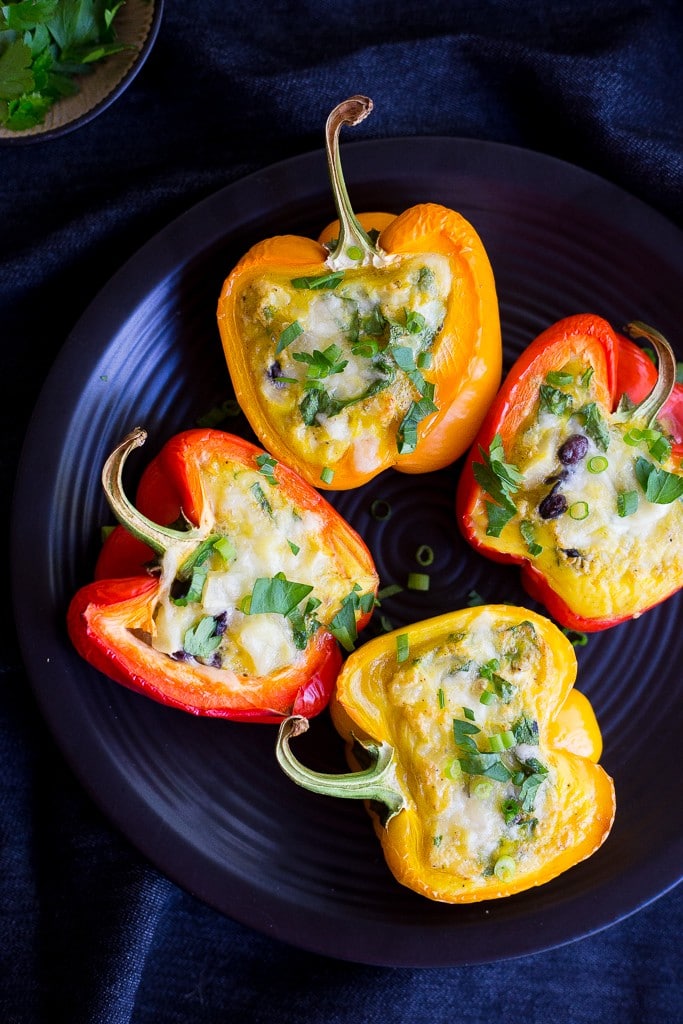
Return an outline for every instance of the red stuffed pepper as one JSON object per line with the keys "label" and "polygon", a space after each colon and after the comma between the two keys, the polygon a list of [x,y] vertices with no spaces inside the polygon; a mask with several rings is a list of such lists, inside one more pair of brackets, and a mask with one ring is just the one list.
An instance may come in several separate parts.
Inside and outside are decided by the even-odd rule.
{"label": "red stuffed pepper", "polygon": [[111,507],[120,523],[104,543],[93,581],[75,594],[68,612],[68,630],[75,647],[88,662],[114,680],[160,702],[192,713],[255,722],[277,722],[292,712],[312,717],[326,706],[343,658],[340,646],[350,651],[374,607],[378,578],[368,547],[321,495],[290,470],[244,439],[213,430],[189,430],[170,439],[141,477],[135,508],[124,495],[121,470],[130,451],[145,442],[145,432],[138,429],[130,434],[108,458],[102,481]]}
{"label": "red stuffed pepper", "polygon": [[629,325],[631,335],[648,340],[658,366],[635,344],[597,316],[579,315],[562,320],[541,334],[513,365],[466,460],[457,494],[457,517],[463,536],[483,554],[495,561],[521,563],[524,586],[563,626],[584,631],[597,631],[638,616],[683,587],[683,483],[683,387],[675,383],[676,361],[669,344],[656,330],[636,322]]}

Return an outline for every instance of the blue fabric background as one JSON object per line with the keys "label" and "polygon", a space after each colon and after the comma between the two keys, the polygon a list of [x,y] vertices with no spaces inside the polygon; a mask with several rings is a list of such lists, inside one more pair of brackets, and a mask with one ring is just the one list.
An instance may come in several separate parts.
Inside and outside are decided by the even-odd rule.
{"label": "blue fabric background", "polygon": [[[591,170],[633,193],[683,228],[683,7],[678,0],[463,0],[429,5],[412,0],[332,3],[328,0],[167,2],[155,51],[128,91],[102,117],[60,141],[0,148],[0,326],[3,389],[1,460],[4,528],[21,442],[43,380],[68,333],[100,287],[150,236],[195,202],[247,173],[294,154],[320,148],[324,118],[337,101],[358,91],[372,96],[380,113],[355,130],[354,138],[421,134],[478,137],[545,152]],[[3,616],[0,662],[0,1020],[5,1024],[177,1024],[213,1022],[479,1022],[665,1024],[683,1022],[681,959],[683,893],[680,887],[604,932],[547,953],[478,967],[416,970],[361,967],[293,950],[215,913],[167,880],[118,834],[75,781],[38,714],[10,621]]]}

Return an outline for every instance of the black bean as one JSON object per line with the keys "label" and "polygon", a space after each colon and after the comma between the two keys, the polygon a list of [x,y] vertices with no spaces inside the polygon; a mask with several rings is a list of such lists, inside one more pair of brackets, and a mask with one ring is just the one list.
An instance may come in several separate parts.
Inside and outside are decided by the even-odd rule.
{"label": "black bean", "polygon": [[[283,376],[282,368],[279,361],[275,360],[268,368],[266,372],[268,379],[277,384],[279,383],[279,378]],[[283,384],[279,384],[280,388]]]}
{"label": "black bean", "polygon": [[569,470],[565,468],[560,471],[545,478],[544,483],[549,484],[556,484],[560,482],[565,481],[571,475]]}
{"label": "black bean", "polygon": [[558,455],[560,462],[564,465],[574,465],[585,457],[589,446],[587,437],[580,434],[575,434],[568,437],[558,450]]}
{"label": "black bean", "polygon": [[566,512],[568,505],[566,498],[563,494],[553,491],[540,502],[538,510],[542,519],[552,519],[557,518]]}

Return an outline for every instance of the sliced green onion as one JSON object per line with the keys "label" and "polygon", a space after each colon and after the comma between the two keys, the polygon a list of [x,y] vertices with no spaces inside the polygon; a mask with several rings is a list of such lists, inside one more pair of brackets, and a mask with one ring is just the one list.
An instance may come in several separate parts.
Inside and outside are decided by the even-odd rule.
{"label": "sliced green onion", "polygon": [[428,574],[411,572],[408,576],[407,583],[408,589],[425,592],[429,590],[430,584],[430,578]]}
{"label": "sliced green onion", "polygon": [[379,590],[377,597],[380,602],[385,599],[389,598],[403,591],[403,587],[397,584],[391,584]]}
{"label": "sliced green onion", "polygon": [[504,882],[510,881],[514,877],[516,866],[514,859],[509,856],[502,856],[497,859],[494,865],[493,871],[497,878]]}
{"label": "sliced green onion", "polygon": [[331,483],[334,476],[334,470],[329,467],[325,466],[321,471],[320,476],[321,481],[327,484]]}
{"label": "sliced green onion", "polygon": [[492,752],[500,752],[508,749],[516,744],[516,739],[514,733],[510,730],[506,730],[499,733],[494,733],[489,736],[489,747]]}
{"label": "sliced green onion", "polygon": [[396,638],[396,649],[397,661],[400,663],[404,662],[409,658],[410,643],[408,634],[399,634]]}
{"label": "sliced green onion", "polygon": [[624,442],[630,446],[636,446],[643,438],[643,434],[641,430],[637,428],[632,428],[624,433],[623,438]]}
{"label": "sliced green onion", "polygon": [[589,514],[589,507],[587,502],[583,501],[578,501],[570,505],[568,511],[571,518],[577,521],[581,521],[587,518]]}
{"label": "sliced green onion", "polygon": [[604,472],[607,468],[609,464],[607,458],[603,456],[593,456],[590,460],[589,458],[587,465],[588,471],[594,474],[598,474]]}
{"label": "sliced green onion", "polygon": [[432,548],[427,545],[421,545],[417,550],[415,556],[417,562],[421,565],[426,567],[432,564],[434,560],[434,553]]}
{"label": "sliced green onion", "polygon": [[215,551],[227,562],[234,558],[236,555],[236,549],[230,540],[225,536],[221,536],[215,541],[213,546]]}
{"label": "sliced green onion", "polygon": [[445,694],[443,688],[439,688],[437,693],[438,699],[438,705],[441,710],[445,707]]}
{"label": "sliced green onion", "polygon": [[390,518],[392,511],[391,505],[387,501],[380,499],[375,499],[370,506],[370,513],[376,521],[384,521]]}
{"label": "sliced green onion", "polygon": [[561,630],[569,640],[573,647],[582,647],[587,645],[588,641],[588,635],[584,632],[571,629],[571,628],[566,627]]}
{"label": "sliced green onion", "polygon": [[484,690],[480,697],[480,703],[485,705],[489,705],[496,699],[496,695],[493,691],[489,690]]}
{"label": "sliced green onion", "polygon": [[488,779],[478,779],[470,784],[470,794],[477,799],[485,799],[490,796],[493,789],[493,783]]}
{"label": "sliced green onion", "polygon": [[462,770],[460,766],[459,759],[456,757],[448,761],[444,769],[444,775],[452,781],[458,781],[462,775]]}
{"label": "sliced green onion", "polygon": [[363,253],[359,246],[352,245],[347,248],[346,253],[348,258],[355,261],[359,261],[363,257]]}

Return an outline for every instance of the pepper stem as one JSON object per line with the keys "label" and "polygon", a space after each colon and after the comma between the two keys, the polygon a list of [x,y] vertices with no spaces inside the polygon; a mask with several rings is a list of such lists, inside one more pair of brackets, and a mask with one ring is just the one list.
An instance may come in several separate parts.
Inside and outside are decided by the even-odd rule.
{"label": "pepper stem", "polygon": [[107,500],[112,511],[117,520],[128,532],[147,545],[158,555],[164,555],[171,545],[187,547],[188,552],[193,552],[198,544],[206,539],[205,534],[195,528],[182,532],[159,525],[148,519],[135,508],[125,494],[122,479],[123,467],[130,452],[144,444],[147,437],[146,431],[140,427],[135,427],[116,447],[105,462],[102,473],[102,483]]}
{"label": "pepper stem", "polygon": [[640,418],[645,420],[648,427],[653,425],[659,413],[670,397],[676,380],[676,357],[670,345],[664,336],[653,328],[639,321],[634,321],[627,324],[626,329],[632,338],[644,338],[650,342],[657,356],[658,376],[652,391],[634,408],[629,409],[621,408],[617,409],[617,420]]}
{"label": "pepper stem", "polygon": [[387,813],[382,819],[383,825],[404,807],[405,802],[396,780],[396,765],[393,748],[387,743],[364,743],[363,747],[370,759],[370,766],[362,771],[339,775],[316,772],[303,766],[292,754],[289,743],[290,739],[306,732],[309,726],[309,720],[301,716],[291,716],[283,721],[279,729],[276,748],[276,754],[279,765],[290,779],[303,788],[324,795],[347,798],[378,801],[386,807]]}
{"label": "pepper stem", "polygon": [[355,95],[344,101],[334,108],[327,119],[325,133],[328,166],[333,195],[340,225],[339,234],[334,251],[327,260],[327,265],[334,270],[340,270],[352,266],[358,266],[373,262],[380,255],[377,248],[354,214],[347,191],[342,170],[339,149],[339,135],[342,126],[346,124],[353,126],[359,123],[369,115],[373,107],[372,99],[361,95]]}

